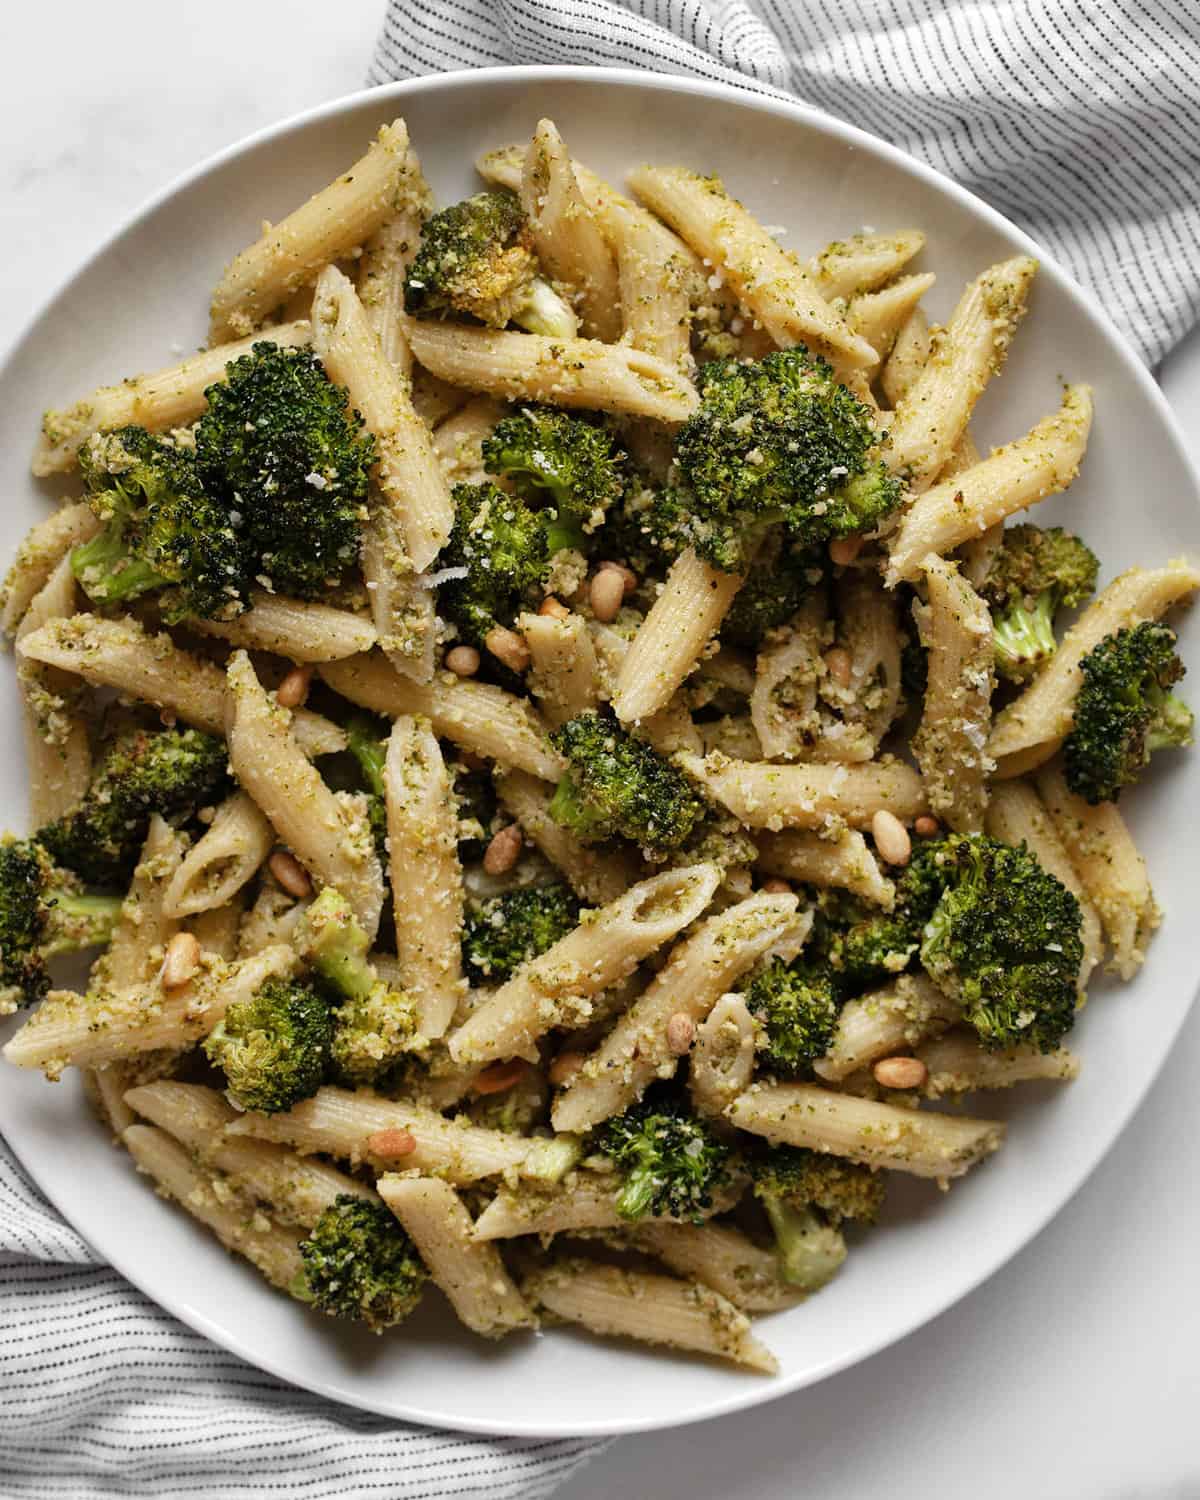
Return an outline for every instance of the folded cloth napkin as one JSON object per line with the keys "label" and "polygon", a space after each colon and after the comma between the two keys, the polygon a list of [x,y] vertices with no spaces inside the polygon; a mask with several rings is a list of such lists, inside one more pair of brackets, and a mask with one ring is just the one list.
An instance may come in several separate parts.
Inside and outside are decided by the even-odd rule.
{"label": "folded cloth napkin", "polygon": [[[1156,363],[1200,316],[1200,12],[1187,0],[756,0],[400,0],[391,0],[368,81],[511,62],[634,66],[731,82],[755,91],[799,97],[892,141],[969,187],[1023,226],[1094,290],[1149,363]],[[5,1496],[215,1496],[230,1500],[276,1492],[312,1497],[539,1497],[548,1495],[602,1445],[580,1441],[492,1441],[408,1427],[328,1403],[257,1372],[168,1317],[105,1266],[42,1198],[0,1141],[0,1489]]]}

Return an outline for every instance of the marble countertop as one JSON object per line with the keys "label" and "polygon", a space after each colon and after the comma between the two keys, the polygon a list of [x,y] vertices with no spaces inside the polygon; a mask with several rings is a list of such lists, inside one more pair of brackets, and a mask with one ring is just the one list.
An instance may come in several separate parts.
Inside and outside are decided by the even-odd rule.
{"label": "marble countertop", "polygon": [[[975,1500],[1188,1497],[1200,1494],[1200,1448],[1194,1433],[1200,1402],[1200,1297],[1195,1274],[1200,1212],[1194,1149],[1200,1026],[1194,1015],[1150,1098],[1100,1169],[1052,1225],[988,1284],[923,1330],[866,1363],[803,1393],[703,1426],[625,1439],[558,1493],[562,1500],[726,1500],[783,1500],[801,1492],[828,1500],[859,1500],[914,1481],[936,1496],[964,1490]],[[56,6],[8,6],[1,25],[5,78],[0,93],[0,188],[5,206],[6,273],[0,282],[0,346],[5,346],[90,248],[143,199],[193,163],[266,123],[360,87],[383,6],[380,0],[333,5],[312,0],[206,0],[204,7],[121,0],[104,7],[68,0]],[[1200,446],[1200,344],[1199,338],[1169,364],[1163,381]]]}

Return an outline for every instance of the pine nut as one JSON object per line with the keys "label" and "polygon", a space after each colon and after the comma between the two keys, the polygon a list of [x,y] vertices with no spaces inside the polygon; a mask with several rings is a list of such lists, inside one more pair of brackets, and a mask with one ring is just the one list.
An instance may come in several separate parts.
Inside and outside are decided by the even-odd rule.
{"label": "pine nut", "polygon": [[831,562],[839,566],[847,566],[853,563],[856,559],[865,542],[865,537],[860,534],[856,534],[845,537],[835,538],[829,544],[828,552]]}
{"label": "pine nut", "polygon": [[515,673],[522,673],[528,668],[530,661],[530,652],[523,638],[515,632],[501,626],[494,626],[485,637],[485,644],[489,652]]}
{"label": "pine nut", "polygon": [[824,662],[830,674],[840,687],[847,688],[851,685],[852,677],[852,659],[848,650],[842,647],[835,646],[827,651],[824,655]]}
{"label": "pine nut", "polygon": [[668,1048],[674,1056],[683,1056],[690,1050],[695,1036],[695,1023],[686,1012],[677,1012],[671,1016],[667,1024],[666,1035]]}
{"label": "pine nut", "polygon": [[368,1136],[366,1143],[367,1153],[372,1157],[388,1160],[403,1158],[413,1153],[417,1147],[416,1137],[407,1129],[396,1127],[377,1131]]}
{"label": "pine nut", "polygon": [[600,623],[611,623],[619,613],[625,594],[624,584],[621,574],[614,568],[605,568],[594,575],[590,583],[589,598],[593,614]]}
{"label": "pine nut", "polygon": [[486,1068],[476,1077],[471,1086],[473,1092],[479,1095],[489,1095],[506,1091],[519,1082],[524,1075],[529,1065],[518,1059],[496,1063]]}
{"label": "pine nut", "polygon": [[498,875],[506,873],[511,870],[519,858],[523,842],[523,837],[520,827],[515,824],[510,824],[498,831],[492,838],[483,857],[483,868],[488,875]]}
{"label": "pine nut", "polygon": [[761,890],[766,893],[775,894],[790,894],[793,888],[787,880],[777,877],[771,877],[762,883]]}
{"label": "pine nut", "polygon": [[276,850],[267,861],[269,870],[284,891],[298,900],[305,900],[311,897],[313,893],[312,885],[307,873],[294,855],[284,850]]}
{"label": "pine nut", "polygon": [[164,990],[177,989],[188,983],[197,971],[200,962],[201,952],[199,942],[191,932],[178,932],[171,938],[166,948],[161,971],[161,985]]}
{"label": "pine nut", "polygon": [[312,665],[296,666],[287,673],[280,683],[276,691],[276,700],[279,705],[288,709],[299,707],[305,702],[311,685],[313,670]]}
{"label": "pine nut", "polygon": [[626,597],[632,594],[638,586],[639,580],[637,574],[625,564],[612,560],[604,560],[599,565],[599,571],[612,570],[620,574],[623,582],[623,592]]}
{"label": "pine nut", "polygon": [[569,1050],[561,1053],[550,1064],[547,1075],[549,1082],[556,1087],[565,1086],[573,1079],[583,1066],[586,1060],[584,1054]]}
{"label": "pine nut", "polygon": [[914,832],[919,836],[925,838],[932,838],[940,832],[940,824],[937,819],[929,815],[920,815],[914,822]]}
{"label": "pine nut", "polygon": [[902,1056],[880,1059],[874,1066],[873,1075],[877,1083],[886,1088],[904,1090],[918,1089],[925,1084],[928,1074],[927,1066],[918,1058]]}
{"label": "pine nut", "polygon": [[480,652],[474,646],[460,645],[454,647],[447,652],[444,661],[446,668],[459,677],[472,677],[478,672],[481,662]]}
{"label": "pine nut", "polygon": [[911,856],[911,839],[903,824],[892,812],[880,808],[874,815],[872,821],[872,832],[877,850],[886,863],[895,866],[906,866]]}
{"label": "pine nut", "polygon": [[562,620],[569,618],[570,610],[555,596],[549,595],[542,601],[538,611],[539,615]]}

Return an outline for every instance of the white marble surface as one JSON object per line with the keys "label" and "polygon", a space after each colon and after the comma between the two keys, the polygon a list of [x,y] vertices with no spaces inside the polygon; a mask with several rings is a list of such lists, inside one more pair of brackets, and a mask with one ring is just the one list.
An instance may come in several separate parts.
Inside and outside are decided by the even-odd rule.
{"label": "white marble surface", "polygon": [[[786,1500],[800,1492],[827,1500],[856,1500],[915,1483],[937,1496],[964,1491],[977,1500],[1116,1500],[1199,1496],[1200,1304],[1195,1268],[1200,1219],[1194,1147],[1200,1055],[1200,1015],[1193,1017],[1155,1091],[1109,1158],[1056,1222],[989,1284],[930,1326],[856,1370],[752,1412],[698,1427],[625,1439],[559,1494],[563,1500],[727,1500]],[[146,0],[63,0],[56,6],[7,3],[0,21],[0,201],[4,202],[5,274],[0,280],[0,347],[5,346],[99,238],[175,174],[261,125],[359,87],[382,8],[378,0],[206,0],[203,6]],[[1200,342],[1198,337],[1165,373],[1168,392],[1188,419],[1200,457]]]}

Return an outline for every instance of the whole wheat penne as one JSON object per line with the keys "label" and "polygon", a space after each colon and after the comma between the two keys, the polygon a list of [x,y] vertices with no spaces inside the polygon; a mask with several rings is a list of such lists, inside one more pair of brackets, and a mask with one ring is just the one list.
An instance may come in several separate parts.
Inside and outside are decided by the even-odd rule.
{"label": "whole wheat penne", "polygon": [[574,1258],[558,1261],[526,1278],[521,1289],[532,1305],[562,1320],[579,1324],[592,1332],[711,1355],[761,1373],[772,1374],[779,1368],[775,1357],[751,1334],[749,1320],[719,1293],[699,1284]]}
{"label": "whole wheat penne", "polygon": [[694,1045],[690,1054],[688,1082],[692,1104],[698,1113],[721,1119],[733,1100],[749,1086],[754,1070],[756,1026],[741,994],[732,993],[721,996],[697,1028]]}
{"label": "whole wheat penne", "polygon": [[487,480],[481,444],[507,412],[505,406],[487,395],[472,398],[438,425],[433,431],[433,448],[448,484],[467,483],[482,483]]}
{"label": "whole wheat penne", "polygon": [[384,774],[388,833],[389,867],[401,985],[415,1002],[419,1035],[431,1041],[442,1036],[449,1027],[462,990],[460,934],[463,914],[462,874],[457,851],[457,817],[450,781],[438,743],[427,721],[404,715],[396,719],[389,741]]}
{"label": "whole wheat penne", "polygon": [[903,229],[890,233],[862,232],[830,243],[808,263],[810,272],[824,296],[830,300],[838,298],[848,299],[859,293],[876,291],[890,283],[925,246],[926,236],[920,229]]}
{"label": "whole wheat penne", "polygon": [[729,1111],[729,1119],[739,1128],[781,1144],[805,1147],[847,1158],[872,1167],[885,1167],[923,1177],[947,1179],[963,1175],[969,1168],[999,1148],[1005,1136],[1004,1123],[913,1110],[837,1093],[809,1084],[756,1085],[738,1098]]}
{"label": "whole wheat penne", "polygon": [[270,821],[245,791],[238,791],[225,800],[218,809],[208,829],[187,853],[167,886],[164,899],[165,908],[174,918],[185,917],[224,906],[254,877],[275,845],[275,831]]}
{"label": "whole wheat penne", "polygon": [[624,344],[612,345],[586,339],[557,339],[540,335],[502,331],[447,322],[412,320],[407,331],[416,358],[435,375],[465,388],[507,400],[542,401],[561,407],[590,409],[678,424],[686,420],[699,404],[695,389],[675,366],[651,354]]}
{"label": "whole wheat penne", "polygon": [[[524,1180],[517,1188],[503,1187],[475,1221],[474,1236],[481,1241],[509,1239],[531,1234],[546,1235],[618,1228],[629,1222],[621,1217],[617,1204],[622,1181],[615,1175],[584,1170],[573,1173],[566,1183],[542,1187]],[[737,1180],[715,1190],[705,1215],[715,1215],[734,1207],[743,1190],[744,1180]]]}
{"label": "whole wheat penne", "polygon": [[551,615],[526,613],[518,616],[517,627],[529,648],[531,660],[530,692],[537,699],[541,715],[553,729],[586,710],[596,706],[601,697],[600,671],[595,648],[585,620],[579,614],[571,613],[564,620]]}
{"label": "whole wheat penne", "polygon": [[427,686],[401,678],[378,653],[323,666],[320,673],[334,690],[357,705],[394,718],[406,713],[429,718],[435,732],[470,752],[551,781],[558,781],[566,765],[548,742],[544,725],[527,702],[492,685],[457,678],[447,672]]}
{"label": "whole wheat penne", "polygon": [[361,799],[333,793],[303,753],[290,727],[288,712],[277,705],[263,689],[245,652],[236,652],[228,667],[227,735],[231,767],[239,783],[268,818],[278,834],[321,886],[333,885],[345,897],[369,939],[375,938],[383,902],[382,876]]}
{"label": "whole wheat penne", "polygon": [[816,1075],[826,1082],[838,1082],[881,1058],[914,1048],[928,1038],[938,1035],[961,1016],[961,1008],[923,975],[903,975],[885,987],[849,1001],[842,1007],[828,1052],[813,1064]]}
{"label": "whole wheat penne", "polygon": [[455,1190],[446,1182],[430,1177],[404,1177],[386,1173],[378,1182],[379,1192],[412,1239],[435,1284],[444,1292],[462,1323],[484,1337],[499,1338],[512,1331],[535,1326],[536,1319],[508,1273],[494,1245],[474,1238],[472,1219]]}
{"label": "whole wheat penne", "polygon": [[81,502],[63,506],[33,526],[22,540],[0,591],[0,630],[7,636],[14,635],[35,597],[44,587],[74,547],[90,539],[100,530],[101,523],[88,504]]}
{"label": "whole wheat penne", "polygon": [[644,1221],[628,1236],[633,1244],[658,1259],[677,1275],[709,1287],[746,1313],[764,1313],[782,1310],[803,1301],[806,1294],[780,1280],[775,1252],[760,1247],[733,1226],[722,1224],[679,1224]]}
{"label": "whole wheat penne", "polygon": [[202,415],[207,406],[205,391],[223,378],[227,364],[250,352],[253,344],[259,340],[290,348],[310,343],[312,329],[307,321],[299,320],[266,329],[257,334],[212,348],[154,373],[135,376],[116,385],[101,387],[64,410],[46,410],[31,465],[34,476],[43,477],[73,468],[82,445],[97,431],[135,424],[154,432],[188,425]]}
{"label": "whole wheat penne", "polygon": [[841,315],[827,302],[815,278],[795,257],[784,251],[752,214],[727,193],[717,178],[705,178],[680,167],[639,167],[628,178],[637,195],[728,280],[743,303],[748,306],[781,348],[803,342],[828,355],[836,366],[847,370],[870,367],[877,361],[874,349],[849,329]]}
{"label": "whole wheat penne", "polygon": [[994,451],[974,467],[926,490],[912,505],[889,542],[888,587],[917,576],[928,553],[945,554],[1019,510],[1066,489],[1076,476],[1087,445],[1092,419],[1092,398],[1089,386],[1067,386],[1060,409],[1034,426],[1024,437]]}
{"label": "whole wheat penne", "polygon": [[496,789],[501,802],[519,824],[523,833],[562,874],[578,895],[590,905],[603,906],[616,899],[637,879],[643,867],[634,852],[584,844],[549,815],[549,806],[555,787],[523,770],[509,770],[496,778]]}
{"label": "whole wheat penne", "polygon": [[1078,1057],[1061,1047],[1047,1054],[1029,1045],[997,1052],[983,1048],[971,1032],[958,1029],[925,1043],[916,1050],[916,1057],[925,1064],[928,1077],[921,1091],[925,1098],[935,1099],[983,1090],[1008,1088],[1022,1082],[1047,1080],[1068,1082],[1077,1077],[1081,1069]]}
{"label": "whole wheat penne", "polygon": [[423,183],[418,162],[410,155],[407,131],[402,119],[381,127],[365,154],[345,172],[278,223],[265,228],[260,238],[231,261],[213,295],[210,310],[210,343],[248,335],[296,289],[314,280],[321,269],[367,242],[395,212],[420,200]]}
{"label": "whole wheat penne", "polygon": [[537,958],[525,964],[449,1038],[450,1055],[459,1063],[481,1063],[517,1056],[537,1057],[536,1039],[557,1025],[587,1021],[590,1013],[590,998],[628,976],[642,959],[660,947],[701,913],[722,878],[718,865],[708,863],[665,872],[638,883],[609,905],[585,914],[580,925]]}
{"label": "whole wheat penne", "polygon": [[932,342],[927,318],[922,308],[918,306],[912,312],[898,331],[890,353],[884,363],[880,375],[880,386],[886,400],[895,408],[917,379],[930,357]]}
{"label": "whole wheat penne", "polygon": [[830,819],[841,818],[853,828],[868,828],[877,810],[889,810],[906,823],[926,810],[926,799],[919,775],[902,761],[886,760],[864,764],[781,764],[741,762],[717,753],[704,757],[679,755],[680,766],[747,827],[777,831],[786,828],[822,829]]}
{"label": "whole wheat penne", "polygon": [[293,599],[260,591],[251,591],[249,609],[229,621],[191,619],[187,625],[192,631],[226,640],[236,647],[270,652],[297,662],[319,662],[339,659],[372,649],[377,640],[377,632],[371,620],[366,616],[315,602]]}
{"label": "whole wheat penne", "polygon": [[797,830],[760,834],[756,840],[758,849],[757,867],[766,874],[819,887],[843,888],[889,912],[894,905],[895,886],[883,873],[878,861],[861,833],[847,828],[827,836],[821,833]]}
{"label": "whole wheat penne", "polygon": [[[81,711],[81,686],[78,679],[58,669],[19,655],[17,667],[29,784],[29,808],[31,825],[38,829],[69,812],[87,791],[92,771],[92,757],[87,719]],[[17,644],[51,620],[70,617],[74,613],[77,590],[68,555],[62,557],[27,607],[16,631]]]}
{"label": "whole wheat penne", "polygon": [[1078,665],[1084,656],[1105,637],[1142,620],[1155,620],[1200,588],[1200,568],[1187,559],[1177,559],[1157,569],[1131,568],[1117,577],[1096,597],[1066,634],[1056,653],[1027,688],[997,716],[988,748],[997,761],[999,776],[1018,774],[1016,756],[1036,751],[1037,759],[1023,761],[1020,771],[1052,757],[1073,721],[1073,705],[1083,678]]}
{"label": "whole wheat penne", "polygon": [[680,1060],[668,1041],[668,1025],[678,1014],[698,1025],[722,996],[769,951],[792,938],[801,943],[811,924],[810,913],[797,914],[797,896],[760,892],[698,924],[694,931],[672,951],[669,961],[555,1099],[551,1117],[557,1132],[579,1133],[618,1113],[640,1096],[654,1078],[673,1074]]}

